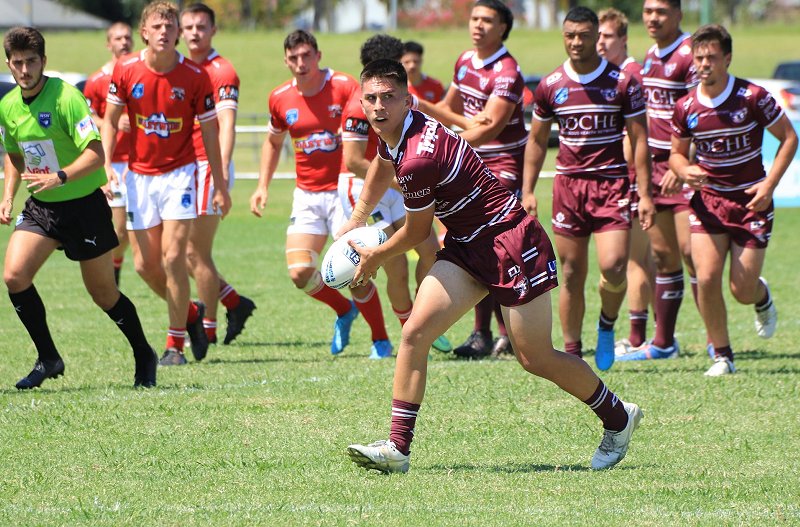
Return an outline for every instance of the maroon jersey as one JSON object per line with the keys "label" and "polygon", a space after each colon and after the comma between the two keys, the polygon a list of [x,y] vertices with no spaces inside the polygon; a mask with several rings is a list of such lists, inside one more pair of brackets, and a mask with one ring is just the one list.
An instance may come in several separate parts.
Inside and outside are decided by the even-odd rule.
{"label": "maroon jersey", "polygon": [[627,176],[627,165],[625,161],[622,142],[625,119],[645,113],[645,105],[640,84],[616,66],[603,59],[596,70],[586,75],[577,74],[567,61],[544,79],[537,87],[534,96],[534,118],[541,121],[549,121],[557,117],[559,125],[560,146],[556,162],[556,173],[568,176],[573,175],[619,178]]}
{"label": "maroon jersey", "polygon": [[[675,42],[663,50],[654,45],[647,52],[642,69],[642,80],[647,107],[648,123],[648,143],[653,156],[668,156],[671,146],[671,121],[675,103],[695,86],[698,81],[691,50],[691,34],[683,33]],[[653,183],[659,184],[660,180]]]}
{"label": "maroon jersey", "polygon": [[774,124],[784,113],[770,93],[763,88],[743,79],[729,76],[726,89],[716,98],[710,99],[696,90],[677,101],[672,121],[673,134],[682,139],[692,139],[696,147],[696,163],[708,173],[710,183],[703,188],[715,193],[744,189],[763,179],[765,175],[761,154],[764,130]]}
{"label": "maroon jersey", "polygon": [[491,97],[499,97],[513,103],[516,107],[503,131],[493,140],[474,149],[485,159],[497,154],[523,150],[528,137],[523,118],[523,96],[524,82],[517,63],[504,46],[486,60],[479,59],[473,49],[463,53],[456,63],[453,84],[458,89],[463,101],[463,112],[466,117],[471,118],[483,110]]}
{"label": "maroon jersey", "polygon": [[392,162],[404,197],[405,208],[410,211],[419,211],[435,205],[435,214],[448,230],[448,234],[455,242],[467,242],[487,236],[493,236],[516,225],[526,214],[515,196],[508,191],[495,177],[465,140],[429,116],[416,111],[410,111],[405,120],[403,134],[397,146],[393,150],[379,138],[378,154],[381,158]]}

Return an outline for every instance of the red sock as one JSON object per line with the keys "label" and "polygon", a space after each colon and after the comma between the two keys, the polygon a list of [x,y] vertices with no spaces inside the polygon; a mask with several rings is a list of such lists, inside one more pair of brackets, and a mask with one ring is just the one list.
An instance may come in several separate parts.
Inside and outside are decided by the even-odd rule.
{"label": "red sock", "polygon": [[169,327],[167,334],[166,347],[167,349],[172,348],[182,352],[184,347],[185,333],[185,328],[179,328]]}
{"label": "red sock", "polygon": [[235,309],[240,304],[240,297],[234,288],[224,280],[220,279],[220,284],[219,297],[220,301],[227,310]]}
{"label": "red sock", "polygon": [[565,347],[564,351],[569,354],[582,358],[582,341],[580,340],[576,342],[565,342]]}
{"label": "red sock", "polygon": [[113,258],[113,265],[115,269],[120,269],[122,266],[124,259],[124,257],[119,257],[121,258]]}
{"label": "red sock", "polygon": [[660,348],[666,348],[672,345],[674,341],[674,334],[679,310],[682,303],[684,288],[683,270],[667,274],[657,274],[655,290],[655,307],[657,323],[653,344]]}
{"label": "red sock", "polygon": [[197,320],[199,316],[199,311],[198,307],[195,303],[190,301],[189,306],[187,318],[187,324],[194,324]]}
{"label": "red sock", "polygon": [[410,446],[413,439],[416,418],[420,405],[403,401],[396,399],[392,399],[391,425],[390,440],[394,442],[397,449],[402,453],[406,455],[410,454]]}
{"label": "red sock", "polygon": [[646,339],[646,333],[648,318],[648,310],[639,311],[633,310],[629,310],[630,328],[629,340],[632,346],[637,347],[643,344]]}
{"label": "red sock", "polygon": [[340,316],[346,314],[352,308],[350,301],[337,290],[330,288],[322,282],[322,278],[318,270],[314,279],[318,276],[318,281],[316,286],[304,292],[313,298],[330,306]]}
{"label": "red sock", "polygon": [[377,289],[373,283],[369,282],[369,289],[365,298],[359,298],[353,297],[356,306],[362,314],[371,329],[373,341],[380,340],[388,340],[382,309],[379,296]]}
{"label": "red sock", "polygon": [[410,308],[405,311],[401,311],[392,306],[392,309],[395,315],[398,319],[402,327],[410,317],[413,307],[413,302]]}
{"label": "red sock", "polygon": [[216,338],[217,323],[216,319],[212,319],[203,317],[203,324],[204,330],[210,342],[215,340]]}
{"label": "red sock", "polygon": [[597,388],[591,397],[583,402],[591,408],[601,420],[605,429],[617,432],[622,430],[627,426],[628,420],[628,416],[621,401],[614,393],[607,389],[603,382],[599,381]]}

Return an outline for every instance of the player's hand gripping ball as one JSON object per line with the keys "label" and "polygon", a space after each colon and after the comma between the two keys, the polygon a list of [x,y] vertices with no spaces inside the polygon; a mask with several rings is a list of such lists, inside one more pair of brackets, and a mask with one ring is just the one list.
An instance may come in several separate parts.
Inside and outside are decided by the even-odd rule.
{"label": "player's hand gripping ball", "polygon": [[360,247],[374,248],[386,242],[387,237],[383,230],[373,227],[361,227],[349,231],[331,245],[326,253],[322,263],[322,274],[325,284],[334,289],[339,289],[349,286],[354,276],[356,268],[360,262],[360,256],[349,244],[349,240],[354,240]]}

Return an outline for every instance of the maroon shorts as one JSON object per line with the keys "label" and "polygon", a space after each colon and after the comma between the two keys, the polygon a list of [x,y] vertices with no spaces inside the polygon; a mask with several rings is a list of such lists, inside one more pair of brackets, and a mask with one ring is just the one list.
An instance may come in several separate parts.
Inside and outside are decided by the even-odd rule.
{"label": "maroon shorts", "polygon": [[675,213],[690,210],[689,202],[694,192],[690,187],[684,186],[681,192],[667,196],[662,195],[660,182],[664,175],[669,170],[668,157],[664,159],[656,157],[652,160],[653,201],[656,208],[656,212],[660,212],[666,210],[671,210]]}
{"label": "maroon shorts", "polygon": [[521,193],[524,158],[524,148],[509,152],[505,152],[497,154],[482,154],[482,159],[484,163],[501,183],[511,192],[519,197]]}
{"label": "maroon shorts", "polygon": [[721,234],[728,234],[732,242],[741,247],[752,248],[766,248],[772,232],[774,213],[774,207],[772,202],[767,210],[757,212],[748,210],[745,205],[753,198],[742,191],[735,191],[723,195],[713,194],[709,192],[696,192],[691,200],[690,227],[692,233]]}
{"label": "maroon shorts", "polygon": [[552,224],[554,233],[575,237],[585,237],[595,232],[631,229],[631,221],[629,199],[629,182],[627,177],[612,178],[567,176],[556,174],[553,190]]}
{"label": "maroon shorts", "polygon": [[638,206],[639,202],[638,185],[635,172],[629,171],[628,175],[629,177],[629,190],[630,208],[631,218],[634,219],[638,218]]}
{"label": "maroon shorts", "polygon": [[448,261],[460,267],[470,274],[475,280],[486,287],[490,293],[501,305],[511,307],[525,304],[557,286],[557,269],[555,253],[546,232],[534,217],[525,214],[517,225],[495,236],[485,236],[468,243],[453,242],[450,237],[446,238],[444,248],[437,253],[437,259]]}

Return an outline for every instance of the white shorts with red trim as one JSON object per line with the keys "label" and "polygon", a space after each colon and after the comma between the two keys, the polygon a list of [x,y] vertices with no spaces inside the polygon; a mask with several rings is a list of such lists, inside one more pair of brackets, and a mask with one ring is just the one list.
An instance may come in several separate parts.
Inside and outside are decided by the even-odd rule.
{"label": "white shorts with red trim", "polygon": [[343,211],[337,192],[333,190],[327,191],[307,191],[295,187],[293,198],[293,202],[289,226],[286,234],[297,234],[334,235],[341,227],[347,219]]}
{"label": "white shorts with red trim", "polygon": [[[406,213],[402,194],[395,189],[389,188],[373,211],[367,223],[380,229],[384,229],[398,221],[404,220]],[[338,192],[345,215],[348,219],[352,214],[364,185],[364,180],[351,174],[340,174],[338,185]]]}
{"label": "white shorts with red trim", "polygon": [[132,230],[144,230],[157,226],[165,220],[185,220],[197,218],[196,205],[196,189],[195,185],[196,163],[191,163],[175,170],[161,175],[144,175],[129,171],[125,179],[127,191],[127,229]]}
{"label": "white shorts with red trim", "polygon": [[[221,211],[215,212],[212,205],[214,190],[213,178],[209,169],[209,165],[207,160],[202,160],[197,162],[197,175],[196,179],[197,197],[197,216],[210,215],[221,215]],[[232,190],[234,182],[234,165],[232,159],[229,165],[229,175],[228,188],[229,192]]]}

